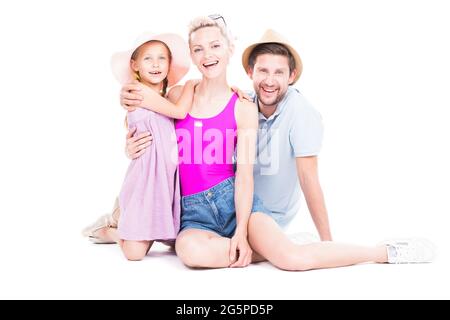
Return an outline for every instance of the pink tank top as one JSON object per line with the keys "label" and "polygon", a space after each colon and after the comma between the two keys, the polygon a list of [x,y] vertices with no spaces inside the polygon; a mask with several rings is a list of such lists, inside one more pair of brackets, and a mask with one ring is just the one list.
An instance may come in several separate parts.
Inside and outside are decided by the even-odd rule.
{"label": "pink tank top", "polygon": [[234,93],[225,108],[216,116],[209,118],[195,118],[188,114],[186,118],[176,122],[176,132],[178,141],[179,157],[179,170],[182,196],[190,195],[207,190],[228,178],[234,176],[233,156],[235,152],[237,140],[237,126],[234,111],[238,96]]}

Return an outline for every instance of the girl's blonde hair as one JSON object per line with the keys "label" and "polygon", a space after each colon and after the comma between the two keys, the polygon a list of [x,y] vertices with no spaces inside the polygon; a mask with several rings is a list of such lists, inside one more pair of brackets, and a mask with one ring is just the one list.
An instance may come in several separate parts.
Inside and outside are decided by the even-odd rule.
{"label": "girl's blonde hair", "polygon": [[195,18],[191,21],[188,28],[189,30],[189,44],[190,42],[192,33],[193,33],[200,29],[208,27],[217,27],[220,31],[223,36],[227,39],[228,43],[230,46],[234,44],[234,38],[231,33],[228,29],[222,17],[221,18],[221,22],[218,21],[220,20],[214,20],[211,18],[207,16],[203,16]]}

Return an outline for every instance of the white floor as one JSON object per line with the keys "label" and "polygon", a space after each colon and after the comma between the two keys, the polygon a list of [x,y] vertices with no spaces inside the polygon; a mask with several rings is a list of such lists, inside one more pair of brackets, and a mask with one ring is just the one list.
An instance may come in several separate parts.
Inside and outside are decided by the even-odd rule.
{"label": "white floor", "polygon": [[8,259],[2,259],[0,278],[0,299],[30,299],[435,299],[450,298],[448,269],[449,263],[448,244],[440,247],[440,255],[436,263],[419,265],[395,265],[369,264],[343,268],[302,272],[286,272],[276,269],[267,263],[260,263],[244,269],[192,270],[183,266],[176,256],[162,245],[157,245],[145,260],[138,262],[129,262],[124,259],[116,245],[95,245],[78,236],[64,239],[43,236],[42,241],[30,241],[27,247],[21,246],[26,251],[20,251],[18,245],[5,253]]}

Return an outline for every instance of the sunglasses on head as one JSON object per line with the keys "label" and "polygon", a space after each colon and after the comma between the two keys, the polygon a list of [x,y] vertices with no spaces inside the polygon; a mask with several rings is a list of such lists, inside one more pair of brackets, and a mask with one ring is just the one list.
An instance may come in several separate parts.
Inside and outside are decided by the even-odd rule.
{"label": "sunglasses on head", "polygon": [[226,22],[223,16],[219,14],[212,14],[207,16],[209,17],[209,18],[215,21],[217,20],[222,21],[223,25],[226,26],[227,26]]}

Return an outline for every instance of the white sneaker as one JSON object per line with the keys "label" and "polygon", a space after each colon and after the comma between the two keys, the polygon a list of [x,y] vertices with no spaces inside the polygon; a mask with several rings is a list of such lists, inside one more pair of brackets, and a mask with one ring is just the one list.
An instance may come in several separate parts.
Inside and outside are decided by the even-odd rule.
{"label": "white sneaker", "polygon": [[303,245],[316,242],[320,242],[320,239],[315,235],[311,233],[305,232],[298,232],[300,233],[289,234],[287,235],[290,240],[296,244],[301,245]]}
{"label": "white sneaker", "polygon": [[428,240],[420,238],[409,238],[405,239],[393,239],[381,242],[387,247],[388,263],[394,264],[411,263],[427,263],[431,262],[435,259],[436,253],[436,248],[434,244]]}

